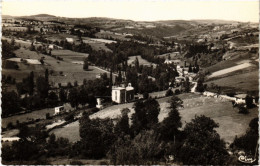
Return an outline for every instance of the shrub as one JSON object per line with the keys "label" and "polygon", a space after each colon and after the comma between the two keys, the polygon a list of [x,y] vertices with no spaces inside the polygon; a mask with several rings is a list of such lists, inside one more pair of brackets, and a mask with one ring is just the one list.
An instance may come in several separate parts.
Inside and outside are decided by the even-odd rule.
{"label": "shrub", "polygon": [[45,117],[46,115],[46,119],[50,119],[50,113],[46,113]]}
{"label": "shrub", "polygon": [[229,92],[228,91],[227,96],[234,97],[236,94],[236,92]]}
{"label": "shrub", "polygon": [[85,165],[81,162],[82,161],[74,160],[70,162],[70,165]]}
{"label": "shrub", "polygon": [[99,109],[95,107],[96,108],[91,108],[89,111],[90,114],[93,114],[99,111]]}
{"label": "shrub", "polygon": [[65,117],[65,121],[70,121],[74,120],[74,115],[72,111],[71,113],[70,113]]}
{"label": "shrub", "polygon": [[176,95],[180,94],[180,90],[178,89],[176,89],[175,92]]}
{"label": "shrub", "polygon": [[248,114],[249,112],[247,108],[245,107],[243,106],[245,105],[240,105],[238,106],[239,112],[238,113],[244,114]]}
{"label": "shrub", "polygon": [[14,123],[10,122],[7,124],[7,128],[12,129],[14,128],[13,124]]}
{"label": "shrub", "polygon": [[144,99],[148,99],[149,95],[146,91],[144,94],[143,92],[143,97]]}
{"label": "shrub", "polygon": [[173,92],[170,88],[168,91],[167,89],[165,96],[167,97],[168,96],[172,96],[173,94]]}

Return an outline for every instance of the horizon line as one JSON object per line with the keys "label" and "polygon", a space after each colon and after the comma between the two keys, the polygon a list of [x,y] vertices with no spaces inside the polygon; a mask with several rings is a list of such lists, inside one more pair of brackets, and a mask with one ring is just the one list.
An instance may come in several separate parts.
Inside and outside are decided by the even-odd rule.
{"label": "horizon line", "polygon": [[83,17],[78,17],[60,16],[51,14],[43,13],[38,13],[40,14],[24,15],[2,15],[3,18],[3,16],[18,17],[31,17],[39,15],[48,15],[53,16],[58,18],[62,18],[79,19],[96,18],[117,19],[115,20],[127,20],[137,22],[152,22],[169,21],[222,21],[244,23],[257,23],[259,22],[249,21],[245,21],[233,20],[223,19],[215,18],[217,19],[212,18],[204,19],[205,18],[188,19],[170,19],[150,20],[138,20],[121,18],[108,17],[102,16]]}

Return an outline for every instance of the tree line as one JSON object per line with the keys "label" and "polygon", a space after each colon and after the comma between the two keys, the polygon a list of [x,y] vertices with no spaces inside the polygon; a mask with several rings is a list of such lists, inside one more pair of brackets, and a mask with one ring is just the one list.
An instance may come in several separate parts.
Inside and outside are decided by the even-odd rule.
{"label": "tree line", "polygon": [[[19,135],[21,139],[9,145],[2,146],[2,156],[4,161],[11,161],[20,160],[21,164],[22,162],[34,163],[39,158],[43,159],[41,164],[48,163],[48,157],[65,156],[69,158],[100,159],[105,157],[109,159],[111,164],[146,164],[159,164],[165,160],[168,155],[173,155],[175,163],[188,165],[193,164],[212,164],[216,165],[231,164],[236,164],[228,153],[223,140],[221,140],[219,135],[215,130],[219,125],[210,118],[203,115],[197,116],[184,126],[184,129],[181,129],[183,125],[181,119],[178,109],[183,106],[183,101],[174,95],[169,101],[169,111],[168,116],[159,122],[158,116],[160,112],[160,108],[159,104],[155,99],[149,98],[145,100],[135,102],[134,107],[135,112],[129,117],[130,110],[126,108],[121,110],[121,116],[114,120],[110,119],[89,119],[89,112],[85,112],[79,121],[80,123],[80,141],[71,144],[66,138],[57,138],[52,134],[47,141],[47,134],[41,128],[28,128],[21,126]],[[256,120],[254,120],[249,124],[253,131],[257,129]],[[251,150],[253,146],[249,140],[248,143]],[[241,147],[238,140],[234,145]],[[25,148],[27,153],[21,153]],[[242,136],[241,139],[247,139]]]}

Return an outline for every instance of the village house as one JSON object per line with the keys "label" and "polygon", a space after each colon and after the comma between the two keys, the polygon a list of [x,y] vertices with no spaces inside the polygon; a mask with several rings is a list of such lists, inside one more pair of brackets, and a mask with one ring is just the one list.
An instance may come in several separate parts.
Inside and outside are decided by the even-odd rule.
{"label": "village house", "polygon": [[70,43],[73,43],[74,42],[73,38],[66,38],[66,41]]}
{"label": "village house", "polygon": [[60,113],[65,111],[64,106],[57,106],[59,107],[55,107],[55,110],[54,115],[60,114]]}
{"label": "village house", "polygon": [[113,86],[112,89],[112,101],[113,101],[119,104],[129,102],[133,100],[134,98],[134,89],[131,85],[131,84],[130,82],[126,88],[124,85],[118,86]]}

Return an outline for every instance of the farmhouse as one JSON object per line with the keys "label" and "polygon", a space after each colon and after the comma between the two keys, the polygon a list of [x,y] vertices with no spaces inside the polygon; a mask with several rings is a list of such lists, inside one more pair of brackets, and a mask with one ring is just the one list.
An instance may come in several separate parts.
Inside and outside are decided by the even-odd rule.
{"label": "farmhouse", "polygon": [[60,114],[61,112],[65,111],[64,106],[57,106],[59,107],[55,107],[55,110],[54,115]]}
{"label": "farmhouse", "polygon": [[175,63],[171,60],[167,59],[163,62],[166,64],[172,64]]}
{"label": "farmhouse", "polygon": [[74,42],[73,38],[66,38],[66,41],[70,43],[73,43]]}
{"label": "farmhouse", "polygon": [[134,98],[134,89],[131,85],[131,83],[129,83],[127,87],[124,87],[124,85],[120,86],[116,86],[112,87],[112,101],[113,101],[119,104],[122,103],[129,102],[133,100]]}
{"label": "farmhouse", "polygon": [[2,137],[1,142],[9,142],[18,141],[21,139],[18,137]]}

